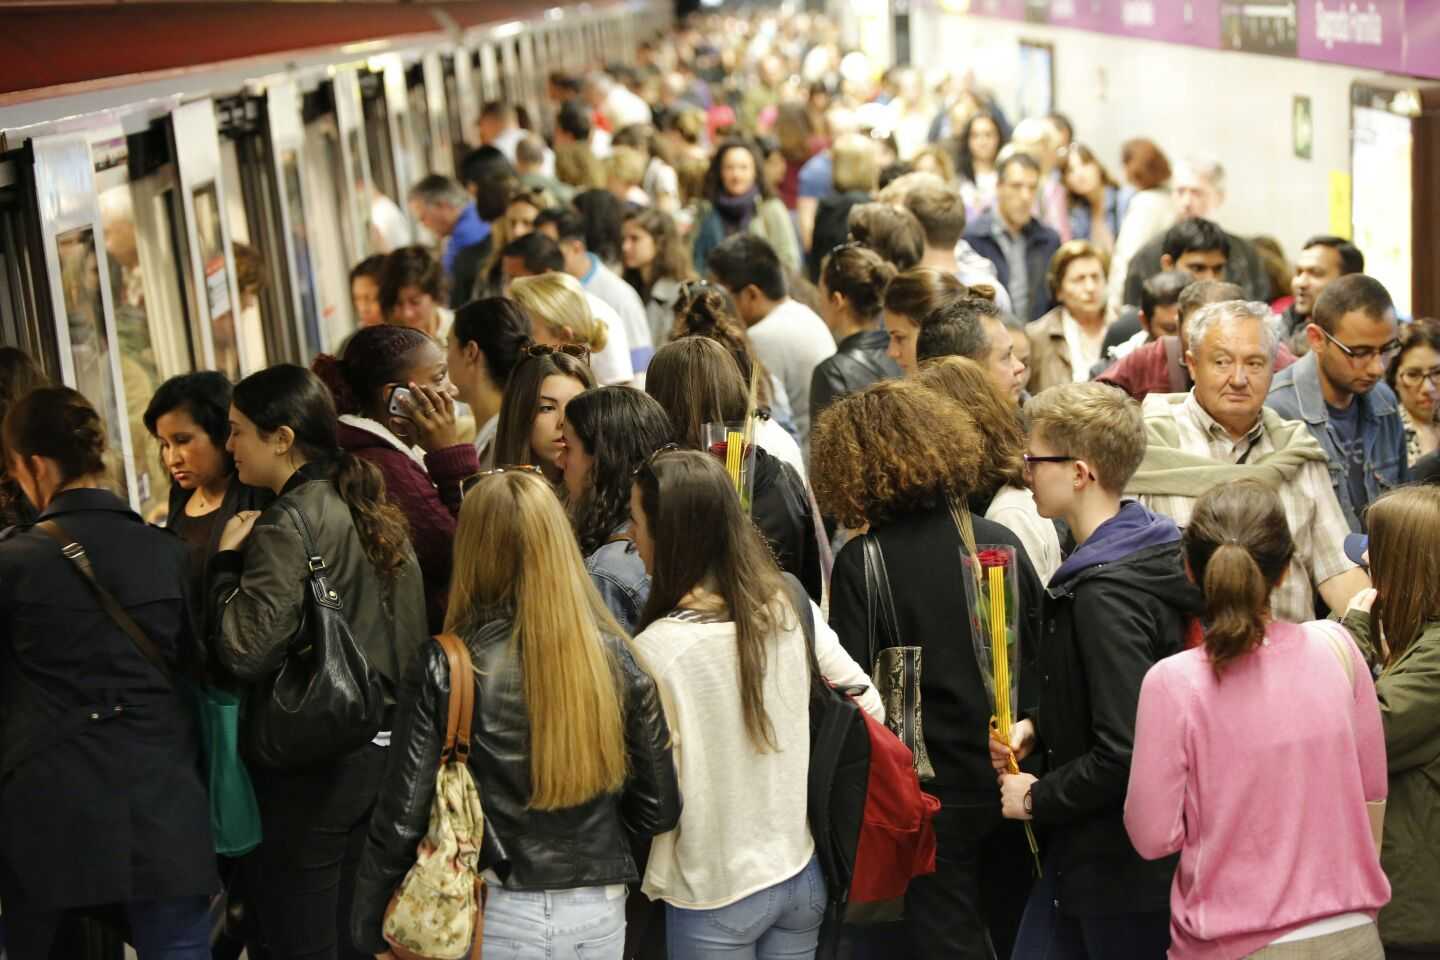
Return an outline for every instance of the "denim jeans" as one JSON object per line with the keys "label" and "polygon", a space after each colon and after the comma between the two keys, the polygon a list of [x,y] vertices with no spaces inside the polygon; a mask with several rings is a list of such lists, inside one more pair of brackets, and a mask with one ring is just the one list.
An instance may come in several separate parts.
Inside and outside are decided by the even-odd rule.
{"label": "denim jeans", "polygon": [[698,957],[744,960],[786,960],[790,958],[814,958],[826,906],[826,886],[817,858],[813,857],[807,866],[795,876],[726,906],[708,910],[694,910],[667,906],[667,935],[670,957],[680,960]]}
{"label": "denim jeans", "polygon": [[1043,876],[1034,885],[1024,913],[1010,960],[1107,960],[1112,957],[1130,960],[1165,960],[1170,943],[1168,910],[1079,917],[1064,913],[1057,905],[1056,864],[1052,861],[1046,863]]}
{"label": "denim jeans", "polygon": [[[127,902],[123,907],[130,929],[130,938],[140,960],[210,960],[210,898],[202,895]],[[7,960],[47,960],[61,925],[69,914],[61,911],[5,915]]]}
{"label": "denim jeans", "polygon": [[625,887],[594,887],[541,891],[509,890],[497,884],[490,887],[484,918],[483,947],[485,960],[622,960],[625,934]]}

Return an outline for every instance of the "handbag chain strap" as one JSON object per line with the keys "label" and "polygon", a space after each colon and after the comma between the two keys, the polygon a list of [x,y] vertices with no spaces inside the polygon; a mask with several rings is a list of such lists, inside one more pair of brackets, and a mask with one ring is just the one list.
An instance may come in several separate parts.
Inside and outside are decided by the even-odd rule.
{"label": "handbag chain strap", "polygon": [[94,593],[102,608],[116,625],[127,634],[144,658],[161,673],[168,683],[174,683],[171,669],[165,661],[159,648],[105,587],[98,581],[84,546],[74,539],[54,520],[45,520],[36,524],[36,529],[46,534],[58,544],[62,553],[82,576]]}

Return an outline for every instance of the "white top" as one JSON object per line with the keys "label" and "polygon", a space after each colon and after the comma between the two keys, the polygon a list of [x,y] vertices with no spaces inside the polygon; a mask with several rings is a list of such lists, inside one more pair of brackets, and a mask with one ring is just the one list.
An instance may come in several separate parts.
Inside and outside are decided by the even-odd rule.
{"label": "white top", "polygon": [[657,156],[652,157],[648,165],[641,185],[647,195],[657,203],[664,197],[668,196],[679,199],[678,173],[674,168]]}
{"label": "white top", "polygon": [[493,466],[494,452],[491,447],[497,433],[499,416],[498,412],[479,426],[474,444],[482,469],[488,469]]}
{"label": "white top", "polygon": [[1110,261],[1107,289],[1107,303],[1121,306],[1130,262],[1138,251],[1158,234],[1168,229],[1175,221],[1174,203],[1167,188],[1155,188],[1136,193],[1130,200],[1116,238],[1115,249]]}
{"label": "white top", "polygon": [[[647,896],[691,910],[723,907],[797,875],[808,863],[815,849],[805,813],[809,754],[809,678],[803,630],[786,603],[782,626],[767,642],[762,699],[779,749],[757,750],[744,726],[734,622],[710,623],[686,611],[655,621],[630,642],[636,661],[655,680],[670,729],[679,785],[685,800],[677,828],[654,838],[642,889]],[[846,654],[812,602],[812,615],[816,622],[816,654],[823,673],[834,683],[870,686],[868,678]],[[884,719],[877,693],[867,689],[859,705],[877,719]]]}
{"label": "white top", "polygon": [[784,387],[802,451],[807,447],[810,429],[809,393],[813,372],[818,364],[836,352],[836,345],[830,330],[816,313],[797,301],[787,298],[782,301],[763,319],[748,329],[748,335],[760,360],[769,371],[777,376]]}
{"label": "white top", "polygon": [[985,518],[1004,526],[1019,538],[1042,584],[1048,584],[1063,559],[1057,531],[1052,521],[1040,516],[1032,492],[1026,488],[1005,486],[995,495],[985,513]]}
{"label": "white top", "polygon": [[1061,323],[1070,359],[1073,383],[1089,382],[1091,369],[1102,359],[1106,325],[1102,325],[1097,334],[1092,334],[1082,328],[1066,308],[1061,308]]}
{"label": "white top", "polygon": [[802,480],[808,484],[808,473],[798,444],[792,435],[782,426],[772,418],[762,418],[757,423],[755,434],[755,442],[768,453],[793,467],[797,472]]}
{"label": "white top", "polygon": [[398,204],[383,193],[376,192],[372,198],[370,214],[371,218],[371,226],[376,236],[377,244],[377,252],[384,254],[412,243],[412,233],[410,221]]}
{"label": "white top", "polygon": [[1123,358],[1150,341],[1150,334],[1142,329],[1125,341],[1111,349],[1109,359],[1118,360]]}
{"label": "white top", "polygon": [[590,366],[600,385],[621,385],[630,383],[634,378],[634,371],[631,359],[630,347],[625,325],[614,309],[602,299],[587,291],[586,297],[594,317],[604,322],[607,328],[607,342],[603,349],[591,355]]}
{"label": "white top", "polygon": [[643,351],[645,363],[653,348],[648,315],[644,304],[636,290],[625,280],[592,255],[593,272],[583,282],[584,289],[610,306],[623,323],[634,367],[637,353]]}

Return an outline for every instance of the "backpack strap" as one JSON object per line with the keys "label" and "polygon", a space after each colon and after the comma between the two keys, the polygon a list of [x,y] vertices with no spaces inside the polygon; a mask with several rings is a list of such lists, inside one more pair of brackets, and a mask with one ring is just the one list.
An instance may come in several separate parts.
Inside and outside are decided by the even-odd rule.
{"label": "backpack strap", "polygon": [[440,762],[442,766],[453,761],[466,762],[470,751],[475,693],[472,662],[467,647],[459,637],[451,632],[435,636],[437,641],[446,655],[449,667],[450,689],[448,703],[446,734]]}
{"label": "backpack strap", "polygon": [[59,546],[63,555],[68,559],[85,580],[108,616],[128,636],[145,659],[160,672],[167,682],[173,685],[172,671],[165,661],[159,648],[125,610],[110,592],[98,581],[84,546],[74,539],[54,520],[45,520],[36,524],[35,528],[52,538]]}
{"label": "backpack strap", "polygon": [[1184,369],[1179,337],[1165,336],[1163,340],[1165,352],[1167,377],[1171,393],[1181,393],[1189,391],[1185,381]]}

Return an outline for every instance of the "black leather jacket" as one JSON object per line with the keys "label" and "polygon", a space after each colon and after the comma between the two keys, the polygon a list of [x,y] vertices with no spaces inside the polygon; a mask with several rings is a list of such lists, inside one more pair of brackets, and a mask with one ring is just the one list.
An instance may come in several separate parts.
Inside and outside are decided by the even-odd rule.
{"label": "black leather jacket", "polygon": [[880,380],[900,377],[901,372],[897,364],[887,354],[889,335],[884,329],[862,331],[847,337],[837,345],[837,353],[818,364],[813,373],[810,394],[810,409],[811,423],[815,424],[820,413],[838,398],[862,389]]}
{"label": "black leather jacket", "polygon": [[[637,666],[622,639],[607,637],[622,674],[629,777],[621,793],[601,796],[573,808],[546,811],[530,809],[529,729],[518,660],[510,643],[511,620],[495,619],[465,638],[473,661],[478,688],[469,762],[487,819],[480,866],[493,869],[510,889],[562,889],[626,883],[639,879],[630,848],[630,836],[647,837],[675,828],[682,804],[670,747],[670,734],[653,680]],[[415,660],[404,681],[384,779],[357,874],[351,930],[356,947],[369,954],[388,949],[381,934],[384,909],[416,857],[416,847],[427,831],[443,737],[450,686],[448,663],[438,643],[430,642]]]}

